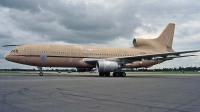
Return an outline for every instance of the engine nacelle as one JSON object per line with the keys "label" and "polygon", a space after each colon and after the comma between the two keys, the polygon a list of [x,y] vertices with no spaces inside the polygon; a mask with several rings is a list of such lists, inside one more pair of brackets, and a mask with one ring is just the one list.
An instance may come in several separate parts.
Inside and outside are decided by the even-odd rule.
{"label": "engine nacelle", "polygon": [[113,61],[98,61],[96,65],[97,68],[99,72],[110,72],[117,71],[120,67],[120,66],[117,62]]}
{"label": "engine nacelle", "polygon": [[133,44],[135,47],[142,46],[152,46],[152,43],[149,41],[152,41],[152,39],[146,39],[136,38],[134,39],[133,40]]}

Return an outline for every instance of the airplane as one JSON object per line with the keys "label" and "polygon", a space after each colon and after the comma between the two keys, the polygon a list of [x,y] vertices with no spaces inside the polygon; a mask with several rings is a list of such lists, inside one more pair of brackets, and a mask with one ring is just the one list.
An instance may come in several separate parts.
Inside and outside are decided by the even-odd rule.
{"label": "airplane", "polygon": [[[121,69],[126,68],[139,68],[143,67],[148,68],[153,66],[153,65],[161,63],[170,60],[183,57],[198,56],[196,55],[189,55],[186,53],[200,52],[200,50],[196,50],[176,52],[172,49],[173,37],[174,37],[175,23],[169,23],[162,33],[157,38],[151,39],[145,39],[137,38],[133,39],[133,47],[127,48],[108,47],[94,46],[81,45],[59,44],[32,44],[10,45],[5,45],[2,47],[16,46],[13,50],[5,55],[5,59],[12,62],[33,66],[37,66],[40,71],[39,75],[43,77],[42,67],[76,67],[78,72],[83,72],[90,71],[95,67],[99,73],[99,76],[110,76],[110,72],[113,72],[113,77],[125,77],[126,73]],[[180,55],[184,53],[186,55]]]}

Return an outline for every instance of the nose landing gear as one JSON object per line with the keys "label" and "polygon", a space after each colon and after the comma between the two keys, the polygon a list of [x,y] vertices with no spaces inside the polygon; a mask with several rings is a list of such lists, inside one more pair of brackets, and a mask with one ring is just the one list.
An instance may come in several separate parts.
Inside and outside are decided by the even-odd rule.
{"label": "nose landing gear", "polygon": [[43,76],[43,72],[41,72],[40,71],[39,76]]}
{"label": "nose landing gear", "polygon": [[43,76],[42,67],[37,67],[40,71],[39,76]]}

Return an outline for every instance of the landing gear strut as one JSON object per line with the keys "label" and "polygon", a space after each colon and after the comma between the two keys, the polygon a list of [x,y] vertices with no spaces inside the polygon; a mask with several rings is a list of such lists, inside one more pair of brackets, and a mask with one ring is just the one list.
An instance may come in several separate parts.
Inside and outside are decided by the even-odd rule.
{"label": "landing gear strut", "polygon": [[42,67],[37,67],[40,71],[39,76],[43,76]]}

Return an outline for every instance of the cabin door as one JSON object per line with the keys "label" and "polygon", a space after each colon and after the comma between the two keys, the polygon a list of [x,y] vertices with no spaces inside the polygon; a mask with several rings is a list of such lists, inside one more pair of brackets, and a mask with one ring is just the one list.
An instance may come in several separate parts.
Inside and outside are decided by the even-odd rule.
{"label": "cabin door", "polygon": [[70,67],[71,59],[71,47],[70,46],[66,46],[64,52],[65,50],[65,59],[64,64],[66,67]]}
{"label": "cabin door", "polygon": [[25,47],[25,60],[26,62],[30,61],[31,55],[31,49],[27,47],[26,49]]}

